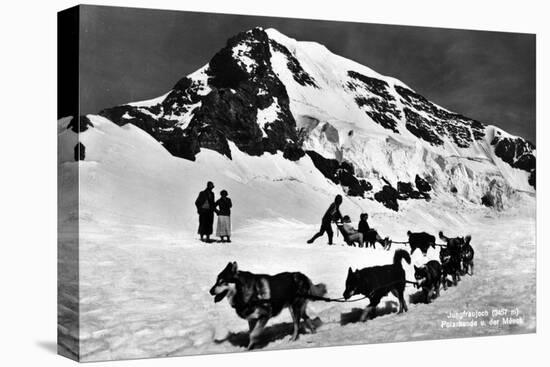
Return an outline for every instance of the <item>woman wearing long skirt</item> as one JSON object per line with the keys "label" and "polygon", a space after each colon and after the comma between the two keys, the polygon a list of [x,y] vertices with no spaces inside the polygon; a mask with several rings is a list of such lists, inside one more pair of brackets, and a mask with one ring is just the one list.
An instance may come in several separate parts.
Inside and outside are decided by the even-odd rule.
{"label": "woman wearing long skirt", "polygon": [[215,205],[218,216],[218,220],[216,232],[216,235],[220,237],[221,242],[231,242],[230,238],[231,236],[231,216],[230,218],[232,204],[231,200],[228,196],[227,190],[223,190],[220,192],[221,198],[216,201]]}

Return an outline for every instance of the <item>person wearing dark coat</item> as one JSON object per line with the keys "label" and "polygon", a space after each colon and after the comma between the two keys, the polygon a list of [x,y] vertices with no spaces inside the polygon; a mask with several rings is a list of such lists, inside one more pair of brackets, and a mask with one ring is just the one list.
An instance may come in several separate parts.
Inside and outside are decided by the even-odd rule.
{"label": "person wearing dark coat", "polygon": [[201,191],[196,199],[195,204],[199,217],[199,224],[198,233],[201,237],[201,241],[210,242],[210,236],[213,231],[213,226],[215,206],[215,199],[213,191],[214,185],[213,183],[209,181],[205,190]]}
{"label": "person wearing dark coat", "polygon": [[337,195],[333,203],[329,207],[322,218],[321,226],[319,232],[315,234],[312,238],[306,242],[310,244],[313,243],[316,239],[320,237],[326,232],[328,237],[328,244],[331,245],[333,244],[333,231],[331,226],[331,222],[341,220],[342,216],[339,208],[343,200],[341,195]]}

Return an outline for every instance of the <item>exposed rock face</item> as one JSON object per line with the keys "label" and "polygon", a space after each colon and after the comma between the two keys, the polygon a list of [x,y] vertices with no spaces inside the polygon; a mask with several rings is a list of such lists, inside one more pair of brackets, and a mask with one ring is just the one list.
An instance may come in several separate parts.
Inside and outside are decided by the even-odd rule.
{"label": "exposed rock face", "polygon": [[299,84],[303,86],[310,86],[315,88],[319,88],[316,82],[313,77],[304,70],[300,63],[288,49],[284,46],[272,39],[269,40],[270,44],[273,50],[281,53],[285,55],[287,59],[287,67],[292,73],[294,80]]}
{"label": "exposed rock face", "polygon": [[400,194],[404,194],[408,195],[414,191],[414,190],[411,183],[407,182],[403,182],[399,181],[397,184],[397,189]]}
{"label": "exposed rock face", "polygon": [[532,153],[535,147],[529,142],[522,139],[518,139],[504,138],[496,135],[491,144],[495,146],[495,154],[513,167],[527,171],[530,171],[536,167],[536,160]]}
{"label": "exposed rock face", "polygon": [[[481,140],[485,135],[484,126],[480,122],[455,113],[450,112],[439,107],[429,101],[424,97],[409,89],[396,85],[395,89],[402,98],[401,101],[405,106],[404,110],[406,119],[406,128],[414,135],[434,145],[441,145],[444,143],[438,136],[449,136],[458,147],[467,148],[475,140]],[[428,116],[424,118],[418,111],[422,112]]]}
{"label": "exposed rock face", "polygon": [[515,168],[530,172],[529,180],[529,184],[535,187],[536,167],[536,158],[534,155],[535,146],[530,142],[520,138],[503,137],[501,133],[497,133],[491,142],[494,147],[495,154],[505,162]]}
{"label": "exposed rock face", "polygon": [[[398,200],[419,199],[431,200],[431,196],[426,192],[431,190],[431,186],[424,180],[424,181],[428,186],[421,184],[422,189],[427,191],[417,190],[415,190],[412,183],[399,181],[397,184],[397,189],[393,187],[387,180],[386,183],[379,192],[375,193],[374,198],[388,208],[393,210],[398,211],[399,207]],[[416,178],[420,178],[417,174]]]}
{"label": "exposed rock face", "polygon": [[[450,112],[437,106],[419,94],[405,87],[397,85],[395,91],[399,97],[399,102],[404,106],[403,110],[406,129],[414,135],[436,146],[444,144],[441,136],[449,136],[456,145],[462,148],[468,148],[474,140],[481,140],[485,135],[485,126],[480,122],[455,113]],[[366,76],[354,71],[348,71],[349,80],[345,87],[355,94],[355,101],[373,121],[385,128],[399,134],[397,122],[403,117],[397,105],[397,101],[391,92],[393,90],[386,81]]]}
{"label": "exposed rock face", "polygon": [[85,160],[85,147],[80,141],[74,148],[74,160],[77,161],[81,161]]}
{"label": "exposed rock face", "polygon": [[399,198],[400,200],[415,199],[430,199],[430,195],[424,192],[421,192],[414,189],[412,183],[408,182],[398,182],[397,187],[397,189],[400,195]]}
{"label": "exposed rock face", "polygon": [[84,132],[85,131],[90,127],[94,127],[93,123],[90,121],[88,117],[81,115],[77,119],[73,117],[70,121],[66,128],[71,130],[76,133]]}
{"label": "exposed rock face", "polygon": [[397,201],[400,197],[399,192],[395,188],[388,184],[388,185],[383,186],[382,190],[378,192],[374,195],[375,200],[382,203],[386,207],[395,211],[398,211],[399,205]]}
{"label": "exposed rock face", "polygon": [[529,184],[535,188],[536,188],[536,169],[533,169],[531,172],[528,180]]}
{"label": "exposed rock face", "polygon": [[426,193],[432,190],[431,186],[426,180],[422,178],[417,174],[415,178],[415,184],[418,190],[419,191],[425,193]]}
{"label": "exposed rock face", "polygon": [[[389,92],[389,87],[388,83],[382,80],[366,76],[354,71],[348,71],[349,80],[346,87],[355,94],[355,100],[358,106],[362,108],[371,119],[385,128],[397,133],[400,133],[397,129],[397,121],[400,119],[401,115],[395,103],[395,98]],[[364,97],[369,94],[374,97]],[[371,92],[368,94],[364,92]]]}
{"label": "exposed rock face", "polygon": [[335,159],[328,159],[313,151],[308,151],[306,152],[311,159],[317,169],[327,178],[333,182],[342,186],[346,189],[349,196],[357,196],[364,197],[365,192],[372,190],[372,185],[364,179],[358,179],[355,175],[354,167],[349,162],[339,162]]}
{"label": "exposed rock face", "polygon": [[304,155],[295,120],[289,109],[289,100],[285,86],[274,73],[270,62],[272,49],[285,55],[296,80],[303,85],[317,86],[312,77],[304,71],[299,62],[286,47],[271,40],[262,29],[256,28],[250,31],[241,33],[228,40],[227,45],[215,55],[204,70],[201,78],[185,77],[176,84],[174,88],[162,102],[149,107],[125,105],[103,110],[100,114],[121,125],[128,123],[135,124],[163,143],[164,147],[174,155],[193,161],[201,148],[211,149],[231,158],[228,141],[232,142],[241,150],[251,155],[260,155],[265,152],[274,153],[281,151],[287,159],[296,160]]}
{"label": "exposed rock face", "polygon": [[493,207],[494,205],[494,200],[492,196],[488,193],[481,198],[481,203],[485,206],[489,207]]}

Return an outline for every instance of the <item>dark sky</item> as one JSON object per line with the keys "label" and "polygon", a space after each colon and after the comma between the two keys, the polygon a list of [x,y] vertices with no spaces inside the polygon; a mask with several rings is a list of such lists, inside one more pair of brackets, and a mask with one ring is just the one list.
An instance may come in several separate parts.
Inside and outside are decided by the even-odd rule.
{"label": "dark sky", "polygon": [[156,97],[168,91],[179,79],[206,64],[231,36],[256,26],[267,28],[272,27],[295,39],[320,42],[335,53],[370,67],[382,74],[396,77],[427,98],[449,109],[486,123],[492,123],[535,143],[535,35],[523,34],[339,22],[172,11],[107,7],[83,6],[81,14],[81,114],[92,113],[114,105]]}

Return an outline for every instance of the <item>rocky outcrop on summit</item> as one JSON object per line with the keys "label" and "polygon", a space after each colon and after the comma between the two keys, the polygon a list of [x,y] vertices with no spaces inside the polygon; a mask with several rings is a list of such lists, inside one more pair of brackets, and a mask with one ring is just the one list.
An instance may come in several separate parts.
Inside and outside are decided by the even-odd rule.
{"label": "rocky outcrop on summit", "polygon": [[397,85],[395,89],[402,98],[401,101],[405,107],[404,110],[406,121],[406,128],[414,135],[434,145],[442,145],[443,143],[441,136],[449,136],[457,146],[461,148],[468,148],[474,140],[481,140],[485,135],[485,128],[483,124],[477,121],[455,113],[450,112],[439,107],[429,101],[424,97],[409,89]]}
{"label": "rocky outcrop on summit", "polygon": [[[443,145],[442,137],[449,137],[458,147],[467,148],[475,140],[482,140],[485,134],[483,124],[477,121],[455,113],[450,112],[437,106],[419,94],[403,86],[397,85],[393,87],[383,80],[367,76],[355,71],[348,71],[349,80],[345,86],[353,95],[356,103],[374,122],[398,134],[398,123],[404,114],[406,129],[414,135],[434,145]],[[402,114],[396,102],[403,104],[403,112]],[[394,97],[395,93],[399,97],[399,101]]]}
{"label": "rocky outcrop on summit", "polygon": [[[368,116],[375,122],[384,127],[398,133],[397,126],[397,121],[402,117],[395,103],[395,99],[388,91],[389,87],[388,83],[382,80],[366,76],[354,71],[348,71],[349,80],[346,87],[355,94],[355,101],[359,107],[363,109]],[[370,94],[370,97],[364,97]]]}
{"label": "rocky outcrop on summit", "polygon": [[287,68],[291,71],[293,78],[298,84],[306,87],[310,86],[318,89],[319,87],[314,78],[310,74],[305,71],[300,63],[296,58],[286,47],[271,38],[269,41],[270,45],[274,51],[282,53],[287,59]]}
{"label": "rocky outcrop on summit", "polygon": [[131,123],[141,128],[163,143],[164,147],[174,155],[185,159],[194,160],[201,147],[211,149],[232,158],[228,141],[233,142],[240,150],[251,155],[260,155],[265,152],[274,153],[281,151],[287,159],[296,160],[304,155],[295,120],[289,108],[289,99],[285,86],[273,71],[270,60],[272,49],[285,54],[297,81],[306,85],[315,86],[315,81],[302,69],[300,64],[284,46],[270,39],[263,29],[257,28],[241,33],[228,40],[227,45],[215,55],[207,66],[197,75],[186,77],[179,81],[163,101],[151,106],[140,106],[124,105],[101,111],[100,114],[121,125]]}

